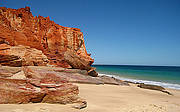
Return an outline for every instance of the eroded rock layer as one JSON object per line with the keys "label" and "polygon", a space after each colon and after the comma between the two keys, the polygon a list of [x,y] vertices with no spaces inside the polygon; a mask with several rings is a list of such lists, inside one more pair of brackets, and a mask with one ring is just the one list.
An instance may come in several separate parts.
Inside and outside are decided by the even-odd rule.
{"label": "eroded rock layer", "polygon": [[93,77],[89,76],[87,71],[86,70],[74,69],[70,69],[58,67],[38,66],[29,66],[17,67],[1,66],[0,69],[0,104],[15,103],[21,104],[22,103],[58,103],[62,104],[73,103],[79,103],[73,108],[77,108],[79,109],[83,108],[87,106],[87,102],[83,99],[78,96],[79,92],[79,90],[77,86],[71,83],[77,83],[98,84],[104,84],[123,85],[128,86],[128,84],[120,80],[118,80],[114,78],[105,76],[97,77]]}
{"label": "eroded rock layer", "polygon": [[47,65],[49,61],[48,62],[47,56],[46,56],[42,53],[43,52],[34,48],[30,48],[29,46],[17,45],[19,46],[12,46],[5,44],[0,44],[0,63],[1,65],[10,66],[17,66],[15,67],[22,66],[45,66]]}
{"label": "eroded rock layer", "polygon": [[[53,68],[49,68],[49,70],[46,70],[46,68],[36,67],[37,68],[31,67],[11,67],[3,66],[5,67],[0,67],[0,104],[14,103],[18,104],[25,103],[30,103],[28,102],[36,103],[40,102],[45,103],[58,103],[62,104],[73,103],[80,103],[85,101],[81,99],[78,96],[79,91],[77,86],[70,83],[66,77],[63,77],[59,75],[54,70],[53,72]],[[59,68],[59,70],[64,70],[60,68]]]}
{"label": "eroded rock layer", "polygon": [[86,66],[90,66],[94,61],[87,52],[85,46],[84,42],[83,33],[78,28],[74,28],[64,27],[57,24],[49,19],[49,17],[41,17],[43,16],[34,17],[30,11],[29,7],[17,9],[13,9],[2,7],[0,7],[0,44],[4,43],[8,44],[12,46],[22,45],[32,47],[30,48],[35,48],[42,51],[48,58],[50,62],[51,65],[55,65],[68,68],[69,67],[75,68],[69,64],[64,58],[64,52],[68,51],[71,52],[75,52],[77,56],[86,61]]}

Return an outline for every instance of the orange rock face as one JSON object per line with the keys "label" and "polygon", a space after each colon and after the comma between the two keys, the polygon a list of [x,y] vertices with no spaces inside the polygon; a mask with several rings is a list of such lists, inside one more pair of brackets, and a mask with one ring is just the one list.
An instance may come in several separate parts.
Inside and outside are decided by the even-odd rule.
{"label": "orange rock face", "polygon": [[12,46],[5,44],[0,44],[0,64],[6,66],[44,66],[48,65],[49,60],[48,62],[47,56],[46,56],[42,53],[43,52],[34,48],[30,48],[29,46],[17,45],[19,46]]}
{"label": "orange rock face", "polygon": [[68,51],[72,51],[77,53],[81,58],[89,62],[88,66],[89,65],[91,65],[94,61],[87,53],[84,42],[83,33],[77,28],[64,27],[57,24],[49,19],[49,17],[41,17],[43,16],[34,17],[30,11],[29,7],[17,9],[13,9],[2,7],[0,7],[0,44],[3,43],[9,44],[12,46],[22,45],[26,46],[30,46],[31,48],[35,48],[42,51],[48,58],[50,62],[51,65],[55,65],[67,68],[71,67],[64,59],[64,52]]}

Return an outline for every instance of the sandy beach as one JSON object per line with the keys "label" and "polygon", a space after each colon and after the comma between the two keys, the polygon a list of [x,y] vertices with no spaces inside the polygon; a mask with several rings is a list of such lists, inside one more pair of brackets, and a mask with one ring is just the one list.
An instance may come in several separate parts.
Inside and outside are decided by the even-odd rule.
{"label": "sandy beach", "polygon": [[80,92],[80,97],[84,98],[88,102],[88,106],[85,108],[80,110],[74,109],[71,107],[76,104],[72,104],[65,105],[57,104],[44,104],[40,103],[34,104],[1,104],[0,107],[0,112],[180,112],[180,91],[178,90],[169,89],[167,90],[173,94],[173,96],[157,91],[144,89],[136,87],[135,85],[128,86],[106,85],[81,84],[75,84],[79,86]]}

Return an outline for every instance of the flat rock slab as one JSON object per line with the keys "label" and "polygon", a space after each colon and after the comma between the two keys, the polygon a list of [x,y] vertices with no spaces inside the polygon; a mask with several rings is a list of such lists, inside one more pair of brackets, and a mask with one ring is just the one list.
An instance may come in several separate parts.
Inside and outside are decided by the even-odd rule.
{"label": "flat rock slab", "polygon": [[1,68],[0,66],[0,77],[6,77],[12,79],[16,79],[20,78],[21,79],[25,79],[24,77],[28,78],[29,79],[37,79],[48,78],[52,80],[52,79],[54,80],[61,79],[61,81],[74,83],[78,83],[95,84],[104,84],[121,85],[129,85],[127,82],[117,79],[113,77],[105,76],[101,76],[95,77],[89,76],[86,70],[74,69],[69,69],[58,67],[37,66],[16,67],[6,67],[2,66]]}
{"label": "flat rock slab", "polygon": [[129,86],[129,84],[128,83],[118,79],[114,78],[115,77],[103,76],[95,77],[89,76],[86,70],[72,69],[66,69],[58,67],[37,67],[29,66],[28,68],[27,66],[25,71],[28,70],[28,72],[25,72],[28,77],[28,73],[30,77],[31,74],[31,77],[38,78],[36,77],[41,77],[45,74],[54,74],[54,77],[60,77],[62,80],[63,78],[69,81],[70,82],[74,83],[78,83],[95,84],[107,84],[118,85],[122,85]]}
{"label": "flat rock slab", "polygon": [[12,67],[4,66],[0,66],[0,78],[4,78],[2,77],[6,78],[4,77],[10,77],[17,73],[21,71],[21,68],[19,67]]}
{"label": "flat rock slab", "polygon": [[103,80],[104,84],[108,84],[117,85],[122,85],[129,86],[129,84],[127,82],[120,80],[116,78],[103,75],[103,76],[96,77],[99,78],[102,82]]}
{"label": "flat rock slab", "polygon": [[[57,79],[61,79],[61,81],[75,83],[81,83],[98,84],[103,84],[105,83],[100,80],[96,78],[89,76],[87,74],[83,74],[85,73],[84,71],[80,72],[80,70],[74,69],[76,70],[70,69],[65,69],[63,70],[62,68],[54,67],[46,69],[46,66],[45,68],[43,67],[39,67],[41,68],[37,67],[36,68],[34,67],[24,67],[23,69],[26,76],[26,77],[34,79],[39,79],[47,77],[52,80],[53,78],[53,80]],[[63,79],[65,80],[62,80]]]}
{"label": "flat rock slab", "polygon": [[162,86],[148,84],[141,83],[137,85],[137,86],[141,88],[155,90],[160,91],[166,93],[170,95],[173,95],[171,93],[165,90],[165,88],[161,87]]}

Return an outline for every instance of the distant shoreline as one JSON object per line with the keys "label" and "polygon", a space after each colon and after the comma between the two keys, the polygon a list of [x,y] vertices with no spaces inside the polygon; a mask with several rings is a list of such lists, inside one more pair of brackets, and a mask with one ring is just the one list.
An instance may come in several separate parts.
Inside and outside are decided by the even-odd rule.
{"label": "distant shoreline", "polygon": [[118,79],[128,81],[148,84],[152,84],[162,86],[166,88],[177,89],[179,90],[180,88],[180,67],[168,66],[149,66],[125,65],[95,65],[92,67],[96,67],[97,72],[101,75],[101,74],[106,75],[112,77],[112,76]]}
{"label": "distant shoreline", "polygon": [[118,65],[114,64],[115,65],[111,64],[94,64],[91,66],[140,66],[141,68],[141,66],[154,67],[178,67],[179,69],[180,65],[176,66],[178,65],[120,65],[116,64]]}
{"label": "distant shoreline", "polygon": [[[180,92],[180,85],[176,84],[168,83],[164,82],[160,82],[145,80],[131,79],[125,78],[121,78],[117,76],[113,75],[110,75],[104,74],[99,73],[100,76],[104,76],[103,75],[116,78],[117,79],[123,80],[124,81],[128,81],[134,83],[140,83],[149,84],[161,86],[168,89],[179,90]],[[179,87],[177,88],[173,87],[173,85],[177,85]],[[172,87],[167,87],[167,86],[171,86]]]}

